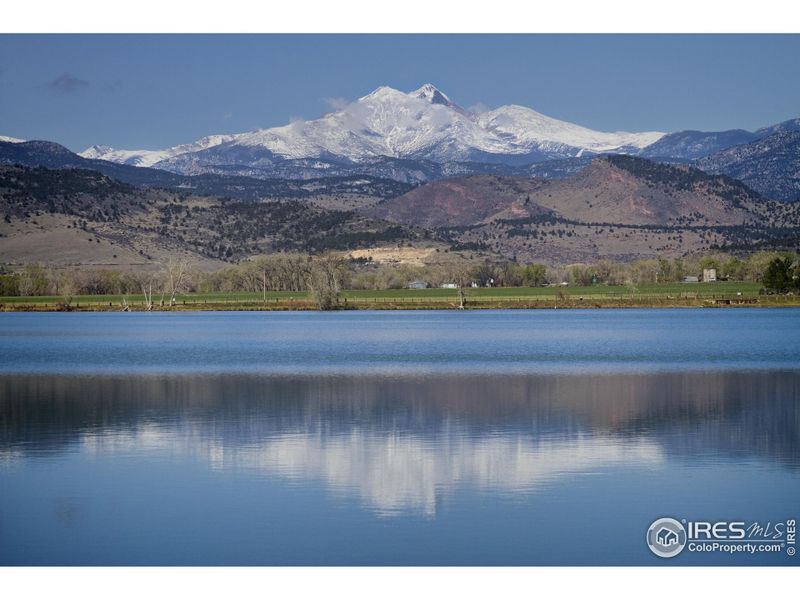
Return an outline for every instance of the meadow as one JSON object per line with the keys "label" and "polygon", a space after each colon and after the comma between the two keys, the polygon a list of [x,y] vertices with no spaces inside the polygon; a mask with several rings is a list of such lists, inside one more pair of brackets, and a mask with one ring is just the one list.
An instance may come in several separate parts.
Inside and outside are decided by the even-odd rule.
{"label": "meadow", "polygon": [[[608,307],[658,306],[700,306],[720,304],[747,304],[788,305],[800,304],[794,296],[759,296],[760,283],[723,281],[703,283],[664,283],[633,286],[610,286],[606,285],[484,288],[465,288],[466,308]],[[314,300],[308,292],[267,291],[263,292],[240,292],[190,293],[177,295],[175,306],[169,306],[169,298],[154,294],[154,310],[302,310],[315,308]],[[458,289],[429,288],[425,289],[346,290],[340,293],[341,307],[351,309],[453,308],[460,305]],[[0,310],[122,310],[126,304],[132,310],[143,310],[145,298],[141,295],[79,295],[66,299],[59,296],[16,296],[0,297]]]}

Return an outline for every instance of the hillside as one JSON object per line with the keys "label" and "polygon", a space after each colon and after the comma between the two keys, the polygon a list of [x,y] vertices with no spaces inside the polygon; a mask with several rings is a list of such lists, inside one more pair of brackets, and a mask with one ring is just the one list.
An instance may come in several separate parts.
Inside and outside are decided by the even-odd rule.
{"label": "hillside", "polygon": [[666,165],[623,155],[595,158],[586,168],[565,179],[551,180],[481,175],[431,182],[398,197],[385,200],[364,212],[370,215],[404,223],[433,228],[472,225],[510,210],[520,217],[552,214],[558,218],[594,222],[665,225],[709,222],[718,225],[736,225],[755,219],[752,210],[764,202],[759,195],[740,183],[725,176],[711,176],[690,167]]}
{"label": "hillside", "polygon": [[0,168],[0,255],[4,264],[36,261],[73,264],[136,264],[175,253],[184,254],[203,264],[215,264],[221,261],[235,261],[251,255],[281,251],[317,251],[331,249],[367,248],[382,244],[397,244],[426,238],[427,234],[414,228],[369,218],[349,210],[324,208],[313,200],[328,199],[326,188],[319,191],[323,196],[309,196],[302,200],[281,198],[255,202],[196,195],[189,192],[137,187],[111,179],[97,172],[74,169],[60,170],[7,166]]}
{"label": "hillside", "polygon": [[121,182],[94,171],[0,166],[0,255],[4,263],[38,262],[68,264],[137,264],[180,252],[203,264],[217,265],[259,254],[286,251],[362,250],[379,249],[388,256],[399,247],[448,249],[474,255],[490,255],[556,264],[607,258],[625,260],[657,256],[679,257],[691,252],[720,248],[735,251],[799,247],[800,203],[785,203],[765,199],[745,185],[726,176],[713,176],[689,167],[665,165],[626,155],[596,158],[583,171],[561,180],[480,175],[431,182],[392,197],[396,182],[361,179],[271,182],[277,196],[251,200],[203,194],[197,190],[140,187]]}
{"label": "hillside", "polygon": [[697,160],[695,164],[701,169],[710,173],[723,173],[740,180],[766,197],[788,201],[800,201],[800,132],[786,127],[769,136],[747,144],[736,146]]}
{"label": "hillside", "polygon": [[639,155],[646,158],[659,159],[673,159],[681,161],[689,161],[723,150],[732,146],[747,143],[759,138],[757,133],[739,129],[719,132],[707,132],[686,130],[668,134],[644,149]]}
{"label": "hillside", "polygon": [[710,176],[696,169],[663,164],[628,156],[617,155],[595,159],[587,168],[568,178],[551,182],[531,197],[532,202],[556,211],[565,218],[590,222],[663,225],[692,224],[736,225],[755,220],[750,209],[763,202],[759,195],[738,182],[726,177]]}
{"label": "hillside", "polygon": [[510,257],[554,263],[612,258],[622,260],[660,255],[680,256],[693,251],[726,248],[733,250],[760,247],[797,247],[800,211],[796,205],[767,200],[741,183],[726,176],[712,176],[694,168],[661,164],[638,158],[618,155],[598,158],[582,171],[565,179],[544,181],[488,176],[460,178],[426,184],[398,198],[385,200],[364,212],[374,217],[433,228],[450,239],[457,248],[496,252]]}
{"label": "hillside", "polygon": [[360,200],[368,198],[387,198],[396,196],[409,190],[414,186],[389,178],[382,178],[359,174],[346,174],[320,178],[308,177],[300,179],[259,179],[246,176],[210,173],[197,175],[179,175],[158,169],[114,163],[104,160],[85,158],[56,143],[44,141],[33,141],[14,143],[0,141],[0,165],[16,165],[30,167],[45,167],[51,169],[80,169],[94,171],[128,184],[145,187],[156,187],[188,191],[200,195],[226,196],[242,200],[256,200],[282,198],[311,199],[323,205],[328,198],[333,204],[343,204],[351,207],[363,204]]}
{"label": "hillside", "polygon": [[[519,201],[529,196],[548,184],[544,180],[488,175],[476,175],[456,179],[444,180],[423,185],[399,197],[382,202],[363,212],[375,217],[422,227],[433,228],[472,225],[494,215],[511,209]],[[529,215],[525,211],[519,215]]]}

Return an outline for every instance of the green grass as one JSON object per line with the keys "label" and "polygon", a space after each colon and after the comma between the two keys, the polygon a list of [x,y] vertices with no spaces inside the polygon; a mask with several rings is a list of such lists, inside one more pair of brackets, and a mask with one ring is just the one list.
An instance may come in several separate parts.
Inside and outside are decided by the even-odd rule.
{"label": "green grass", "polygon": [[[263,292],[220,292],[218,293],[203,293],[181,294],[177,296],[178,303],[185,301],[198,302],[254,302],[263,300]],[[51,304],[63,302],[63,298],[59,296],[7,296],[0,298],[0,303],[19,304]],[[124,295],[78,295],[71,298],[72,303],[91,304],[111,303],[118,304],[122,302]],[[307,292],[267,292],[267,299],[272,300],[278,299],[287,300],[291,298],[304,299],[308,297]],[[144,296],[140,294],[129,294],[124,296],[129,303],[144,303]],[[158,304],[162,295],[153,293],[153,302]],[[168,302],[168,298],[166,295],[163,301]]]}
{"label": "green grass", "polygon": [[[496,300],[555,298],[561,293],[571,298],[597,298],[664,297],[690,294],[699,297],[736,296],[739,291],[744,296],[756,296],[761,286],[757,283],[733,282],[723,282],[687,284],[680,283],[646,284],[634,287],[597,285],[593,286],[565,286],[528,288],[524,287],[508,288],[466,288],[467,298],[479,298],[483,300]],[[416,301],[456,301],[458,296],[457,290],[432,288],[421,290],[398,289],[386,290],[348,290],[343,293],[344,298],[357,302]],[[232,292],[225,293],[187,294],[178,296],[178,304],[185,304],[260,303],[263,299],[263,292]],[[119,295],[84,295],[72,297],[72,303],[83,305],[121,304],[123,297]],[[58,304],[64,300],[57,296],[15,297],[0,297],[0,303],[13,304]],[[309,300],[307,292],[267,292],[267,301],[277,303],[293,300]],[[144,302],[143,295],[127,295],[128,303],[139,304]],[[162,296],[154,293],[153,301],[158,304]]]}
{"label": "green grass", "polygon": [[[647,284],[635,287],[598,285],[592,286],[561,286],[549,287],[465,288],[466,296],[485,299],[532,298],[556,298],[560,293],[570,297],[599,298],[606,298],[640,296],[671,296],[683,294],[690,294],[705,297],[724,295],[736,296],[740,291],[743,296],[756,296],[761,287],[760,283],[742,282],[716,282],[708,283],[685,284],[681,283]],[[458,297],[457,290],[435,288],[422,290],[350,290],[344,293],[347,298],[358,299],[375,299],[384,300],[417,298],[433,300],[438,299],[453,299]]]}

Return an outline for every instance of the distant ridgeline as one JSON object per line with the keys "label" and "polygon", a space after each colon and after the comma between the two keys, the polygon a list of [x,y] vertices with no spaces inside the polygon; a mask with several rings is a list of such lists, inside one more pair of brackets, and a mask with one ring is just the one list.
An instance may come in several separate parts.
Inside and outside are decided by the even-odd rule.
{"label": "distant ridgeline", "polygon": [[[530,177],[532,167],[463,163],[448,177],[418,185],[361,173],[313,179],[264,179],[209,172],[187,175],[80,156],[55,143],[35,142],[0,142],[0,209],[3,215],[0,249],[6,263],[51,262],[58,264],[134,264],[179,252],[203,261],[236,262],[255,255],[283,251],[317,252],[404,246],[435,246],[439,252],[454,252],[466,258],[557,264],[584,263],[604,259],[627,262],[647,257],[678,257],[693,253],[719,250],[741,254],[759,250],[794,250],[800,245],[800,204],[773,200],[725,174],[713,175],[688,165],[662,163],[627,154],[552,160],[555,178]],[[748,142],[763,145],[777,135],[789,148],[797,136],[790,130]],[[461,176],[466,164],[476,171],[486,168],[490,173]],[[368,170],[372,162],[347,167]],[[437,162],[440,178],[448,168]],[[545,174],[547,161],[535,167]]]}

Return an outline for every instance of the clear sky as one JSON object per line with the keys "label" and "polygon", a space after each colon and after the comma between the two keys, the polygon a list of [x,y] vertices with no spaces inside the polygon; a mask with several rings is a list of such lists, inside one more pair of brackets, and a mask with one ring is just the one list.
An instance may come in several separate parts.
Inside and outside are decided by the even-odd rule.
{"label": "clear sky", "polygon": [[57,141],[76,151],[97,143],[131,149],[156,149],[192,141],[212,133],[234,133],[285,124],[293,118],[315,119],[342,100],[354,100],[383,84],[408,92],[430,81],[462,106],[520,104],[557,118],[606,131],[756,128],[800,116],[800,35],[768,36],[751,35],[653,36],[595,35],[366,35],[168,35],[35,36],[0,35],[0,135]]}

